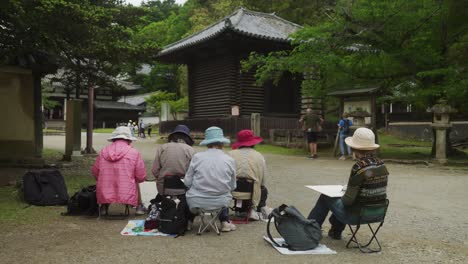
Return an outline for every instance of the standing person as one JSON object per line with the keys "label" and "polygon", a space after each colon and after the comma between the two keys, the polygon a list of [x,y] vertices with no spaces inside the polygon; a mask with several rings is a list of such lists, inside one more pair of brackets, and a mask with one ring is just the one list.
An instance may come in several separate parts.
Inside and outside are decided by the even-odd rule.
{"label": "standing person", "polygon": [[227,232],[236,230],[236,226],[229,221],[228,207],[232,199],[232,192],[236,187],[236,168],[234,160],[222,151],[224,144],[229,144],[230,140],[224,137],[222,128],[216,127],[210,127],[205,132],[205,138],[199,145],[207,146],[208,150],[194,154],[190,163],[189,168],[186,174],[184,183],[188,188],[186,195],[188,206],[193,214],[199,213],[197,208],[212,210],[220,208],[224,208],[219,216],[222,226],[220,231]]}
{"label": "standing person", "polygon": [[132,129],[133,127],[133,135],[137,135],[138,138],[139,136],[138,132],[139,132],[138,126],[135,121],[134,123],[133,121]]}
{"label": "standing person", "polygon": [[342,160],[346,160],[346,152],[350,157],[351,155],[351,148],[346,144],[345,139],[345,138],[349,137],[350,133],[350,128],[353,124],[351,120],[349,118],[348,120],[348,115],[347,113],[343,113],[342,117],[338,124],[339,130],[340,128],[339,135],[339,143],[341,155],[339,159]]}
{"label": "standing person", "polygon": [[139,190],[138,183],[143,182],[146,177],[146,171],[144,163],[140,153],[131,146],[131,142],[137,139],[132,136],[129,128],[124,126],[120,126],[113,131],[112,136],[107,140],[113,143],[101,150],[92,168],[92,172],[96,179],[96,195],[98,204],[108,205],[114,203],[131,205],[137,207],[136,214],[139,215],[146,213],[141,201],[139,194]]}
{"label": "standing person", "polygon": [[145,125],[143,121],[144,120],[140,120],[139,129],[140,137],[145,138]]}
{"label": "standing person", "polygon": [[232,158],[233,156],[236,166],[236,178],[247,178],[254,181],[254,185],[252,199],[252,203],[253,205],[250,214],[250,218],[253,220],[259,220],[260,218],[267,219],[272,210],[266,206],[266,202],[268,195],[268,191],[266,187],[266,163],[263,155],[258,152],[254,149],[255,146],[264,140],[260,137],[254,135],[252,130],[240,130],[237,135],[237,142],[232,145],[233,150],[228,153]]}
{"label": "standing person", "polygon": [[345,227],[345,223],[358,223],[360,211],[362,205],[382,202],[387,198],[386,191],[388,177],[389,173],[383,162],[375,156],[375,150],[380,147],[375,142],[375,136],[371,129],[363,128],[358,128],[352,136],[345,139],[346,143],[350,146],[357,161],[352,167],[345,194],[340,198],[332,198],[322,194],[309,214],[308,219],[315,219],[321,227],[327,216],[329,211],[333,212],[328,221],[332,224],[328,234],[332,239],[341,239],[341,234]]}
{"label": "standing person", "polygon": [[130,119],[127,125],[127,126],[130,130],[132,136],[134,136],[134,132],[132,119],[131,121]]}
{"label": "standing person", "polygon": [[151,138],[152,126],[151,124],[148,124],[147,131],[148,137]]}
{"label": "standing person", "polygon": [[158,193],[165,195],[180,195],[185,193],[171,193],[170,191],[164,194],[164,177],[167,176],[173,175],[185,176],[191,160],[195,152],[192,146],[194,142],[190,135],[190,131],[188,127],[184,125],[178,125],[168,137],[168,143],[166,143],[157,148],[152,168],[152,173],[156,179]]}
{"label": "standing person", "polygon": [[307,140],[309,146],[310,154],[309,158],[311,159],[315,159],[318,157],[317,154],[317,133],[320,132],[321,128],[321,124],[323,121],[317,113],[310,108],[307,108],[306,113],[299,121],[301,123],[306,134]]}

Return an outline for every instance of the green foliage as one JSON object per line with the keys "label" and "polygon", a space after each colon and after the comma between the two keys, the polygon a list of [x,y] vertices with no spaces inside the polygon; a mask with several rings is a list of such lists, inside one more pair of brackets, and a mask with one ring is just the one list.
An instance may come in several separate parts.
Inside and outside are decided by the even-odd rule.
{"label": "green foliage", "polygon": [[150,111],[159,114],[161,113],[161,103],[168,103],[171,109],[171,112],[175,120],[177,119],[177,113],[184,110],[188,110],[188,97],[184,97],[177,99],[176,93],[171,93],[164,91],[161,91],[150,94],[145,100]]}
{"label": "green foliage", "polygon": [[294,48],[291,52],[274,52],[266,56],[251,54],[249,60],[243,63],[244,69],[255,68],[257,81],[262,82],[271,79],[277,79],[285,71],[304,74],[303,90],[307,95],[322,95],[331,90],[351,88],[362,85],[381,87],[389,96],[383,100],[401,100],[424,108],[433,104],[440,98],[446,98],[455,107],[468,112],[468,108],[463,101],[468,95],[467,51],[468,27],[466,1],[456,1],[452,0],[442,1],[429,0],[419,1],[383,1],[359,0],[357,1],[338,1],[336,7],[325,12],[327,19],[320,21],[314,25],[307,26],[292,36]]}

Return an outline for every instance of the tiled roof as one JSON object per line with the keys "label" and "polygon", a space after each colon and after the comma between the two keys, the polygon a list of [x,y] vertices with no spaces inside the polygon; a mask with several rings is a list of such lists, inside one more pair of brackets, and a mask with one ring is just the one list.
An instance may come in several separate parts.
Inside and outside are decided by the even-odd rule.
{"label": "tiled roof", "polygon": [[98,100],[94,101],[94,105],[96,109],[109,109],[126,110],[145,111],[145,107],[143,106],[135,106],[127,103],[110,101],[96,101]]}
{"label": "tiled roof", "polygon": [[128,103],[129,104],[137,106],[142,104],[145,103],[145,98],[151,95],[153,93],[147,93],[143,94],[128,96],[124,96],[119,99],[118,102]]}
{"label": "tiled roof", "polygon": [[372,94],[378,91],[380,89],[377,87],[373,88],[367,88],[357,89],[343,90],[339,90],[331,92],[328,93],[328,95],[338,96],[351,95],[368,94]]}
{"label": "tiled roof", "polygon": [[280,42],[289,42],[289,35],[302,28],[301,26],[281,18],[274,14],[270,14],[251,11],[240,7],[237,11],[205,29],[165,47],[157,56],[161,56],[198,44],[213,38],[228,30],[230,30],[246,36]]}

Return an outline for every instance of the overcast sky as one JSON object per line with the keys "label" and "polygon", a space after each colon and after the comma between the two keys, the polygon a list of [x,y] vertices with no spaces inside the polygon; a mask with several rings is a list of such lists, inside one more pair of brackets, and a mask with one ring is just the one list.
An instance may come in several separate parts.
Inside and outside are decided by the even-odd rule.
{"label": "overcast sky", "polygon": [[[126,2],[136,6],[139,6],[141,4],[142,0],[125,0]],[[188,0],[176,0],[176,3],[181,4],[185,3]]]}

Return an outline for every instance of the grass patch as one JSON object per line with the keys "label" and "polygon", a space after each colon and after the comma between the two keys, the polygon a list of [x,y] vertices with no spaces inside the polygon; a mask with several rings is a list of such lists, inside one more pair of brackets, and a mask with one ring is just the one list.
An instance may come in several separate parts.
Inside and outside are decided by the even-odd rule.
{"label": "grass patch", "polygon": [[261,153],[277,154],[284,155],[291,155],[302,156],[307,155],[307,151],[303,149],[293,148],[289,148],[265,144],[260,144],[256,146],[255,145],[255,149]]}
{"label": "grass patch", "polygon": [[[0,224],[11,225],[33,224],[46,223],[61,219],[61,213],[66,211],[66,206],[30,206],[22,200],[23,195],[19,186],[8,186],[0,188],[0,216]],[[81,160],[73,162],[69,167],[65,167],[60,170],[64,178],[70,196],[82,188],[95,183],[94,177],[92,177],[90,170],[95,158],[86,157]],[[62,159],[63,152],[51,149],[44,149],[43,155],[47,163],[58,163]],[[17,182],[21,182],[21,179],[17,179]]]}
{"label": "grass patch", "polygon": [[416,159],[425,160],[430,159],[432,144],[431,142],[424,142],[403,138],[401,138],[383,133],[379,133],[379,144],[381,145],[379,155],[379,157],[387,159]]}

